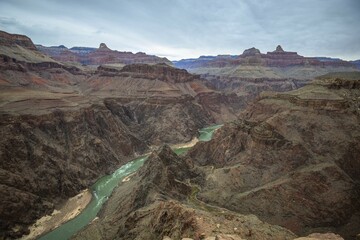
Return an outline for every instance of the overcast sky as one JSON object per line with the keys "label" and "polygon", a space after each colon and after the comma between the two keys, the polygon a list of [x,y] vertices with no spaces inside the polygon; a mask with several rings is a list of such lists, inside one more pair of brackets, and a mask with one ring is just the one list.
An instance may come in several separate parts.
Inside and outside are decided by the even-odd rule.
{"label": "overcast sky", "polygon": [[106,43],[109,48],[121,51],[143,52],[167,57],[172,60],[184,58],[197,57],[201,55],[240,54],[247,48],[256,47],[262,52],[273,51],[279,43],[287,51],[297,51],[300,55],[309,56],[325,56],[338,57],[349,60],[354,59],[360,59],[360,0],[107,0],[0,0],[0,29],[12,33],[24,34],[30,37],[34,43],[47,46],[64,45],[68,47],[79,46],[98,47],[101,42]]}

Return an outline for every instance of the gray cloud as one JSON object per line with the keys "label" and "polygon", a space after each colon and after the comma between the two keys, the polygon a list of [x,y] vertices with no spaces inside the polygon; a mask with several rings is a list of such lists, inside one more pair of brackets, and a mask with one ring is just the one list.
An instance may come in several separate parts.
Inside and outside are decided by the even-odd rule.
{"label": "gray cloud", "polygon": [[298,52],[303,55],[310,56],[329,56],[347,59],[360,59],[360,29],[357,25],[360,21],[360,0],[273,0],[170,0],[111,0],[107,1],[83,0],[34,0],[30,1],[16,0],[1,0],[0,5],[0,29],[10,32],[25,34],[32,38],[34,42],[45,45],[88,46],[96,47],[101,42],[105,42],[110,48],[135,52],[140,51],[176,59],[188,57],[196,57],[200,55],[233,54],[240,54],[244,49],[254,46],[264,52],[273,50],[277,44],[281,44],[285,49]]}

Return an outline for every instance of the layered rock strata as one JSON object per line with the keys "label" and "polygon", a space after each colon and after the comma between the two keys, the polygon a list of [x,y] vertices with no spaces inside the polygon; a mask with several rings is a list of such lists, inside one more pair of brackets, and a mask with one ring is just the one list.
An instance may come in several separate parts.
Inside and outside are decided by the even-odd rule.
{"label": "layered rock strata", "polygon": [[123,183],[116,189],[97,219],[93,223],[76,235],[73,239],[87,239],[91,237],[106,239],[179,239],[186,238],[201,239],[223,233],[231,233],[239,238],[244,236],[248,239],[292,239],[296,236],[289,231],[280,227],[263,223],[254,216],[245,216],[223,209],[203,205],[197,201],[194,193],[198,179],[202,178],[199,172],[192,167],[192,163],[176,155],[167,145],[152,154],[142,168],[129,182]]}
{"label": "layered rock strata", "polygon": [[199,143],[190,151],[189,156],[206,171],[206,179],[198,198],[210,204],[218,205],[237,212],[256,215],[264,221],[283,226],[300,235],[320,230],[324,231],[328,230],[337,232],[347,239],[351,239],[356,235],[359,228],[359,187],[360,131],[359,127],[360,112],[359,104],[360,94],[358,86],[359,80],[330,79],[315,82],[307,86],[285,94],[278,93],[264,94],[241,114],[240,119],[232,123],[227,124],[216,133],[213,140],[207,143]]}

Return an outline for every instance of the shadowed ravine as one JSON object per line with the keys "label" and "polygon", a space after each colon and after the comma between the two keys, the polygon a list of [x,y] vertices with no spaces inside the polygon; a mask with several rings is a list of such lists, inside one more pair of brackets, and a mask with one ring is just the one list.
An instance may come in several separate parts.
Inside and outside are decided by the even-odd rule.
{"label": "shadowed ravine", "polygon": [[[62,225],[54,230],[50,232],[39,238],[41,240],[68,239],[77,232],[88,224],[94,219],[95,219],[102,206],[106,201],[111,194],[113,190],[118,184],[121,181],[127,176],[133,173],[139,169],[144,163],[148,156],[142,156],[122,166],[117,170],[113,174],[105,176],[99,179],[91,188],[93,197],[90,203],[78,216]],[[213,125],[215,126],[206,127],[198,131],[200,132],[199,141],[208,141],[212,138],[214,131],[223,125]],[[180,147],[172,149],[178,154],[182,154],[188,151],[192,147]]]}

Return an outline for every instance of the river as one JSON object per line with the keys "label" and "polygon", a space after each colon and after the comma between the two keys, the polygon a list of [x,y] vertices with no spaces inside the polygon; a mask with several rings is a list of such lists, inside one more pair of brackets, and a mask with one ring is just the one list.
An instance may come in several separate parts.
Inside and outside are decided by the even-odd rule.
{"label": "river", "polygon": [[[104,176],[97,181],[91,188],[93,196],[91,201],[83,211],[77,216],[73,219],[63,224],[57,228],[50,232],[40,237],[39,240],[61,240],[68,239],[77,232],[81,229],[87,225],[94,219],[95,219],[102,206],[106,201],[111,194],[114,188],[127,176],[137,171],[144,163],[148,156],[143,156],[133,160],[117,169],[113,174]],[[200,141],[210,141],[215,130],[221,127],[223,125],[215,125],[208,127],[199,130],[200,135],[198,139]],[[182,154],[188,151],[192,147],[181,147],[173,149],[178,155]]]}

